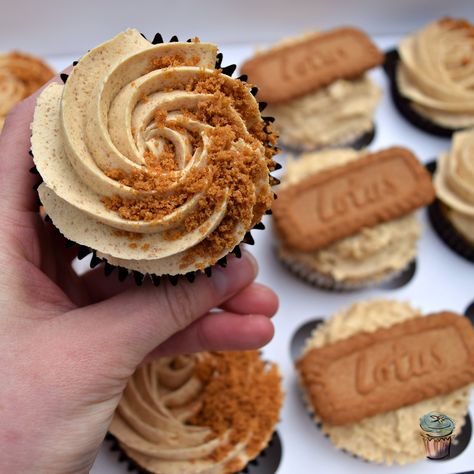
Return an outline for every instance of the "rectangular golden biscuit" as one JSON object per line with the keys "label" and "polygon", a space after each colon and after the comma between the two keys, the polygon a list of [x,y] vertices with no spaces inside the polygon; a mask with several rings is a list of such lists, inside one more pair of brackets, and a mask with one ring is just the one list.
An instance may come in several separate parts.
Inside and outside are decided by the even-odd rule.
{"label": "rectangular golden biscuit", "polygon": [[314,411],[323,422],[335,425],[342,425],[359,421],[367,417],[392,410],[443,394],[449,393],[474,381],[474,329],[468,318],[449,312],[442,312],[422,317],[418,317],[372,333],[361,333],[321,348],[310,349],[297,363],[302,383]]}
{"label": "rectangular golden biscuit", "polygon": [[272,208],[276,225],[285,245],[300,251],[312,251],[326,246],[340,239],[357,233],[364,227],[370,227],[402,216],[420,207],[430,203],[434,198],[435,194],[429,173],[410,151],[403,148],[393,147],[376,153],[368,154],[341,166],[330,168],[280,190]]}
{"label": "rectangular golden biscuit", "polygon": [[284,102],[316,90],[333,82],[338,79],[352,79],[383,62],[383,55],[365,33],[358,29],[349,27],[332,30],[324,33],[312,35],[305,39],[261,53],[244,63],[241,68],[241,72],[248,75],[249,82],[259,87],[258,99],[272,103]]}

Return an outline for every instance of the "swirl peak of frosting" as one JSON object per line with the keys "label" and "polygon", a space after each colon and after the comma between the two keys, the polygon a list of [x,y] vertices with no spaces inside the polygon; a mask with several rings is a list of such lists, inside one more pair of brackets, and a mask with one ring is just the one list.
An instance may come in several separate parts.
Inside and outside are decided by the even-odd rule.
{"label": "swirl peak of frosting", "polygon": [[56,227],[69,239],[91,248],[111,263],[144,273],[163,274],[184,273],[211,265],[232,250],[261,218],[273,199],[267,174],[274,169],[275,137],[261,117],[258,105],[247,83],[227,76],[215,67],[217,49],[213,44],[199,42],[151,44],[135,30],[128,30],[88,52],[74,68],[65,85],[53,84],[39,97],[32,129],[32,146],[36,166],[44,181],[39,190],[41,200]]}
{"label": "swirl peak of frosting", "polygon": [[280,384],[280,375],[275,365],[265,363],[256,351],[241,352],[208,352],[185,356],[163,358],[138,369],[129,382],[109,430],[119,441],[121,446],[130,457],[151,472],[174,474],[179,473],[226,473],[240,470],[266,447],[273,433],[278,419],[283,397]]}
{"label": "swirl peak of frosting", "polygon": [[398,70],[397,81],[401,93],[413,102],[413,107],[420,113],[436,123],[451,128],[464,128],[474,125],[474,26],[464,20],[457,20],[449,18],[445,18],[430,24],[418,32],[404,39],[399,46],[399,50],[401,61]]}

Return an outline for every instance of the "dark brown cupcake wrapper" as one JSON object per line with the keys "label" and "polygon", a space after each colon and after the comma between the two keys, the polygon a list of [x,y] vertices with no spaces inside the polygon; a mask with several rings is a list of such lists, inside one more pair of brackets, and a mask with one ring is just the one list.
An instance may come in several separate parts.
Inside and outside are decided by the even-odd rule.
{"label": "dark brown cupcake wrapper", "polygon": [[[442,203],[438,198],[433,203],[428,206],[428,214],[431,225],[444,243],[453,251],[467,260],[474,263],[474,246],[463,237],[456,229],[446,216],[442,208]],[[433,175],[436,170],[436,160],[432,160],[425,165],[428,171]]]}
{"label": "dark brown cupcake wrapper", "polygon": [[[90,268],[94,268],[102,263],[104,264],[104,272],[105,276],[110,276],[116,269],[119,281],[123,281],[130,277],[134,278],[135,282],[138,286],[142,285],[145,279],[149,277],[155,286],[159,286],[163,280],[167,280],[175,287],[179,281],[187,280],[191,284],[199,273],[203,273],[208,277],[212,277],[212,268],[216,265],[223,267],[227,267],[227,256],[232,255],[239,259],[242,254],[240,246],[243,244],[254,245],[255,241],[250,231],[253,230],[262,230],[266,228],[262,222],[258,222],[251,230],[246,232],[242,241],[238,244],[225,256],[220,259],[213,265],[201,270],[189,272],[183,275],[158,275],[147,273],[146,274],[108,263],[106,259],[97,256],[97,252],[93,249],[69,240],[65,237],[67,247],[77,246],[77,257],[80,260],[91,254]],[[222,67],[222,63],[223,57],[222,53],[218,52],[215,67],[221,69],[222,73],[231,77],[236,69],[236,64]],[[280,180],[270,174],[272,172],[281,168],[279,163],[273,160],[273,167],[269,173],[269,182],[271,186],[279,185]],[[36,191],[43,181],[40,174],[34,164],[29,171],[39,177],[38,183],[32,187]],[[158,32],[150,43],[155,44],[164,43],[162,35]],[[274,118],[262,116],[262,118],[267,125],[274,122]],[[67,82],[69,75],[61,72],[60,77],[65,84]],[[260,113],[264,110],[267,104],[264,102],[258,102]],[[242,75],[236,78],[241,81],[246,82],[248,76]],[[170,42],[179,42],[178,37],[175,35],[170,38]],[[252,95],[256,96],[258,88],[253,86],[251,90]],[[264,130],[267,135],[272,134],[265,125]],[[45,220],[50,222],[54,226],[49,216],[45,215]],[[38,209],[42,204],[38,196]],[[271,209],[268,209],[264,214],[271,214]],[[29,155],[33,158],[32,150],[30,148]],[[73,67],[79,62],[73,61]],[[188,38],[187,43],[193,40]],[[272,147],[277,151],[278,147]],[[273,198],[277,198],[276,193]],[[55,228],[60,234],[59,229]],[[145,35],[141,35],[146,39]]]}
{"label": "dark brown cupcake wrapper", "polygon": [[[277,431],[275,430],[266,448],[256,457],[248,462],[248,464],[241,470],[235,474],[269,474],[270,470],[266,465],[266,457],[273,456],[272,463],[275,472],[281,460],[282,450],[281,441]],[[108,432],[105,439],[110,444],[110,451],[118,453],[118,463],[127,463],[127,471],[139,474],[153,474],[141,466],[126,454],[126,452],[122,449],[118,440],[115,436]]]}
{"label": "dark brown cupcake wrapper", "polygon": [[451,137],[456,132],[463,129],[455,129],[441,126],[433,122],[416,111],[411,105],[411,101],[402,95],[401,94],[398,88],[396,77],[398,64],[400,59],[398,51],[394,49],[386,52],[383,67],[385,72],[389,79],[390,85],[390,92],[395,106],[401,115],[413,125],[426,132],[441,137]]}
{"label": "dark brown cupcake wrapper", "polygon": [[467,241],[456,229],[445,215],[442,209],[442,204],[437,198],[428,208],[428,215],[432,226],[438,235],[448,247],[460,256],[473,263],[474,263],[474,246]]}
{"label": "dark brown cupcake wrapper", "polygon": [[367,147],[374,139],[376,135],[376,127],[373,123],[371,130],[362,133],[352,140],[346,142],[342,141],[342,142],[314,148],[310,148],[306,149],[302,147],[298,147],[290,145],[286,145],[284,141],[279,141],[279,145],[281,146],[282,150],[286,151],[290,153],[298,154],[305,153],[313,151],[319,151],[336,148],[351,148],[355,150],[359,151]]}

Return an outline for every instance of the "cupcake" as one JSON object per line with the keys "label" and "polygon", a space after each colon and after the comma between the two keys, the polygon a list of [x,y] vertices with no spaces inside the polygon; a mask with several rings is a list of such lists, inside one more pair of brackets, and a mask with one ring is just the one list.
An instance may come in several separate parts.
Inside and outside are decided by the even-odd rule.
{"label": "cupcake", "polygon": [[474,126],[474,90],[471,79],[474,73],[474,26],[467,21],[444,18],[428,25],[421,30],[402,40],[398,49],[399,61],[394,72],[395,88],[403,103],[396,99],[404,115],[415,125],[435,134],[448,136],[457,130]]}
{"label": "cupcake", "polygon": [[33,93],[54,76],[54,71],[45,63],[40,59],[31,55],[19,52],[0,53],[0,132],[6,117],[10,110],[19,102]]}
{"label": "cupcake", "polygon": [[420,417],[420,434],[423,440],[425,449],[426,456],[431,459],[442,459],[450,455],[450,450],[454,437],[453,433],[455,428],[455,422],[445,414],[437,412],[430,412]]}
{"label": "cupcake", "polygon": [[132,461],[149,472],[173,474],[224,473],[238,472],[265,449],[271,439],[278,421],[283,398],[280,375],[276,365],[264,362],[257,351],[240,352],[209,352],[160,359],[139,368],[129,381],[109,429],[110,433],[118,440],[119,446]]}
{"label": "cupcake", "polygon": [[300,159],[289,160],[279,193],[279,199],[274,203],[273,210],[278,258],[292,271],[307,281],[320,287],[338,290],[358,289],[387,281],[403,272],[416,257],[417,245],[421,230],[414,212],[417,208],[430,202],[434,196],[430,176],[410,151],[400,148],[390,148],[376,153],[359,152],[349,149],[334,149],[302,155]]}
{"label": "cupcake", "polygon": [[442,219],[446,222],[435,222],[435,228],[450,247],[469,258],[474,262],[474,128],[454,134],[450,152],[442,153],[437,162],[437,166],[433,181],[438,200],[432,212],[437,214],[431,217],[435,219]]}
{"label": "cupcake", "polygon": [[470,385],[474,380],[474,329],[467,318],[450,312],[445,312],[423,316],[407,303],[385,300],[374,300],[357,303],[335,315],[317,328],[307,342],[303,355],[297,365],[308,406],[323,430],[335,446],[365,460],[391,465],[415,462],[425,457],[424,443],[420,435],[420,418],[429,412],[441,412],[456,421],[456,429],[461,430],[469,405]]}
{"label": "cupcake", "polygon": [[151,44],[137,30],[129,29],[95,48],[81,58],[64,85],[52,84],[39,97],[32,126],[32,150],[36,167],[43,181],[38,190],[41,201],[54,226],[68,239],[94,251],[94,255],[112,265],[150,275],[178,275],[205,269],[232,252],[260,220],[273,201],[269,173],[274,169],[275,139],[270,125],[263,120],[250,86],[243,81],[226,75],[231,70],[216,68],[217,47],[211,44],[194,41]]}
{"label": "cupcake", "polygon": [[313,33],[282,41],[266,51],[260,52],[243,64],[241,70],[258,89],[260,99],[268,102],[267,113],[275,117],[275,127],[279,134],[281,145],[294,149],[307,151],[330,146],[353,146],[361,148],[371,142],[374,134],[374,112],[381,95],[381,89],[369,78],[367,71],[383,62],[383,55],[363,32],[354,28],[339,28],[330,31]]}

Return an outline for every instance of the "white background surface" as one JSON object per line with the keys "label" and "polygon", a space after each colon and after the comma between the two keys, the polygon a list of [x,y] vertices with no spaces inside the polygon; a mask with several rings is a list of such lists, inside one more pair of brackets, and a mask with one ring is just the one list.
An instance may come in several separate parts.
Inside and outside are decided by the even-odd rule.
{"label": "white background surface", "polygon": [[[464,16],[474,20],[474,2],[468,1],[401,0],[397,2],[376,1],[346,2],[335,0],[328,2],[277,1],[271,2],[188,2],[177,0],[172,3],[144,1],[128,2],[97,1],[69,2],[56,1],[32,2],[0,0],[0,50],[17,48],[45,55],[56,69],[62,69],[86,50],[129,26],[137,27],[151,38],[156,31],[161,31],[165,38],[175,33],[184,39],[197,35],[203,39],[220,43],[225,65],[240,62],[252,54],[255,46],[303,30],[346,24],[361,26],[377,36],[377,41],[383,49],[395,45],[399,36],[443,15]],[[474,300],[474,265],[457,256],[443,244],[431,228],[423,210],[419,215],[425,227],[419,246],[417,274],[408,285],[398,290],[372,290],[343,294],[320,291],[306,284],[286,271],[274,257],[270,217],[264,220],[268,230],[252,232],[257,244],[250,249],[258,259],[260,266],[259,281],[273,287],[280,297],[280,308],[275,318],[276,337],[264,350],[265,357],[278,362],[283,373],[286,398],[278,430],[282,441],[283,455],[278,474],[335,473],[440,473],[447,474],[474,469],[474,440],[459,458],[437,462],[424,461],[413,465],[391,468],[365,463],[335,449],[310,420],[299,397],[289,349],[292,334],[305,322],[319,316],[324,317],[357,300],[380,297],[408,300],[426,312],[448,309],[461,312]],[[386,92],[376,115],[377,136],[369,148],[375,150],[392,145],[409,146],[425,163],[449,147],[449,140],[428,135],[414,128],[398,115]],[[117,463],[117,455],[103,447],[92,470],[93,474],[127,473],[125,465]],[[373,72],[374,79],[386,89],[386,79],[382,69]],[[471,413],[474,414],[474,397],[471,404]]]}

